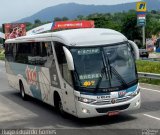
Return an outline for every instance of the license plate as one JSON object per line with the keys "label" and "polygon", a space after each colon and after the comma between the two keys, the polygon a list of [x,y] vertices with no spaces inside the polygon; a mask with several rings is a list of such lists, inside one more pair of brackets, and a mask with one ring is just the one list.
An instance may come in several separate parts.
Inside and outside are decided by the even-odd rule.
{"label": "license plate", "polygon": [[112,112],[108,112],[107,115],[110,116],[114,116],[119,114],[119,112],[118,111],[114,111]]}

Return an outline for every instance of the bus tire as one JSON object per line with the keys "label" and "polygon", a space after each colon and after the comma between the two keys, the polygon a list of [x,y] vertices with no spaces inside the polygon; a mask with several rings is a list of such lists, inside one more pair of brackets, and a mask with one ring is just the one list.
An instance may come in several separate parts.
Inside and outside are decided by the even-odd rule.
{"label": "bus tire", "polygon": [[63,109],[63,106],[62,101],[59,95],[60,94],[55,93],[54,98],[54,102],[56,111],[58,111],[58,114],[59,112],[62,117],[66,117],[66,113]]}
{"label": "bus tire", "polygon": [[20,81],[19,85],[20,87],[20,94],[22,99],[26,101],[27,99],[27,95],[25,94],[25,90],[22,82]]}

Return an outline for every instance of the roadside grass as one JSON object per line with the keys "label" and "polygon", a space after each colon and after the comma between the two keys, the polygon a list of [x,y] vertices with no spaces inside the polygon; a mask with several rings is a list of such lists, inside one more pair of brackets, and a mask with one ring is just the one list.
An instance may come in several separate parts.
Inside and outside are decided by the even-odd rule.
{"label": "roadside grass", "polygon": [[5,56],[0,54],[0,60],[5,60]]}
{"label": "roadside grass", "polygon": [[156,79],[143,78],[139,78],[139,83],[143,83],[156,85],[160,85],[160,80]]}
{"label": "roadside grass", "polygon": [[0,60],[4,60],[5,58],[4,49],[0,49]]}
{"label": "roadside grass", "polygon": [[138,72],[144,72],[153,73],[160,74],[160,62],[156,61],[157,62],[153,61],[148,61],[142,60],[138,60],[137,62],[136,60],[137,68]]}
{"label": "roadside grass", "polygon": [[[160,62],[156,61],[158,62],[150,61],[139,60],[137,61],[136,62],[138,72],[144,72],[151,73],[160,74]],[[156,79],[143,78],[139,78],[139,82],[141,83],[145,83],[157,85],[160,85],[160,80]]]}

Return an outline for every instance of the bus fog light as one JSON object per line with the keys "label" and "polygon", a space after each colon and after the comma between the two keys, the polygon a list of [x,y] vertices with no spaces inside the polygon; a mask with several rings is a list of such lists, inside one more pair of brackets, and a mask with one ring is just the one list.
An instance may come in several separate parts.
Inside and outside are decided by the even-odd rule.
{"label": "bus fog light", "polygon": [[84,108],[82,110],[83,113],[90,113],[90,111]]}

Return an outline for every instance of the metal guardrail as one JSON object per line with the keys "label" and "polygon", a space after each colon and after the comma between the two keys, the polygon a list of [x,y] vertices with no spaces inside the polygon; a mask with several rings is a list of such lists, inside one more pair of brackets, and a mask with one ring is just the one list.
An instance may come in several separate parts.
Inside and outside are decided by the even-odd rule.
{"label": "metal guardrail", "polygon": [[142,72],[138,72],[138,76],[139,78],[143,78],[156,79],[160,79],[160,74],[148,73]]}
{"label": "metal guardrail", "polygon": [[152,62],[160,62],[160,58],[140,58],[139,60]]}

